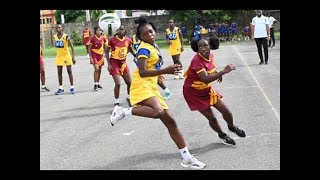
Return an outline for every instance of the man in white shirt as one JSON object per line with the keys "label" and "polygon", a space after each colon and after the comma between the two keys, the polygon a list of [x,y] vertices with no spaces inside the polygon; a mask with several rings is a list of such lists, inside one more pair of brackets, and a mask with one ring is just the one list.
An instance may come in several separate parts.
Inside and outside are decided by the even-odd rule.
{"label": "man in white shirt", "polygon": [[[265,15],[267,15],[267,20],[268,18],[269,23],[271,38],[269,41],[269,47],[272,47],[271,48],[275,46],[275,41],[274,32],[273,25],[277,23],[278,22],[275,18],[271,16],[270,12],[269,12]],[[271,40],[272,38],[273,45],[271,46]]]}
{"label": "man in white shirt", "polygon": [[[264,63],[267,64],[268,64],[268,45],[267,43],[270,39],[270,32],[269,23],[266,17],[262,15],[262,10],[257,10],[256,13],[257,16],[252,19],[252,39],[254,38],[258,49],[258,53],[260,58],[260,65]],[[263,46],[264,52],[264,59],[263,61],[262,48],[261,46]]]}

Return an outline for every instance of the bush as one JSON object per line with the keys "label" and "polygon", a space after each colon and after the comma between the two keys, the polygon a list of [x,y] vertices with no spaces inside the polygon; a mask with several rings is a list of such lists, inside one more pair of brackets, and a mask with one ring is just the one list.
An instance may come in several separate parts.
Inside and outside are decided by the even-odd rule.
{"label": "bush", "polygon": [[74,30],[71,34],[71,38],[73,43],[73,45],[82,45],[82,39],[80,35],[78,35]]}

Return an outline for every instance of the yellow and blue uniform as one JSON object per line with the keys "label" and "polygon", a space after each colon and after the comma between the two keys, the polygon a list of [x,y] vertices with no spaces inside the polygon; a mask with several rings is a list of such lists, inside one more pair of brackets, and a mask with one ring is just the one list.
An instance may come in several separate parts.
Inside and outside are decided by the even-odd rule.
{"label": "yellow and blue uniform", "polygon": [[70,38],[70,36],[68,34],[64,33],[63,34],[60,39],[56,33],[54,36],[54,42],[55,46],[57,49],[57,51],[55,63],[58,66],[69,65],[73,65],[72,56],[71,58],[70,52],[68,46],[68,41]]}
{"label": "yellow and blue uniform", "polygon": [[168,29],[167,27],[166,32],[167,37],[168,35],[168,39],[171,43],[170,47],[169,48],[169,55],[177,55],[181,54],[181,40],[179,34],[180,34],[180,30],[179,27],[174,27],[174,28],[171,32],[169,27]]}
{"label": "yellow and blue uniform", "polygon": [[[157,97],[160,102],[163,109],[169,109],[169,108],[164,99],[159,92],[157,83],[158,81],[158,76],[145,77],[141,77],[139,73],[139,68],[137,68],[133,74],[133,82],[131,83],[130,90],[130,101],[133,106],[138,104],[143,101],[152,97]],[[162,63],[163,65],[163,60],[157,48],[148,43],[141,41],[141,42],[138,48],[137,54],[137,58],[146,58],[147,63],[146,68],[148,70],[160,70]]]}

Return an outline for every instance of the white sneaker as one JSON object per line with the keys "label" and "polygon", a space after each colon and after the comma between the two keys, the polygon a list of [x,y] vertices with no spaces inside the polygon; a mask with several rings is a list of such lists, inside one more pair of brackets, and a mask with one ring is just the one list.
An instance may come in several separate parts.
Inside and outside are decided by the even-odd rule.
{"label": "white sneaker", "polygon": [[116,122],[124,118],[125,116],[123,112],[122,111],[122,107],[121,107],[117,105],[114,107],[114,109],[110,117],[110,121],[112,126],[114,126]]}
{"label": "white sneaker", "polygon": [[181,166],[186,168],[197,169],[202,169],[206,167],[206,164],[203,163],[198,160],[192,155],[191,154],[191,159],[189,160],[185,160],[183,159],[181,163]]}

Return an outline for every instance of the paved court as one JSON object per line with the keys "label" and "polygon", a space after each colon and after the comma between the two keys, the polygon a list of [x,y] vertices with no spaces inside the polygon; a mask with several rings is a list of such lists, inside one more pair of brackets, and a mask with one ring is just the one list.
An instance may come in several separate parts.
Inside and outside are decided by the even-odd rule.
{"label": "paved court", "polygon": [[[171,139],[167,130],[160,120],[133,116],[125,118],[112,127],[109,121],[109,116],[113,109],[113,91],[114,85],[112,77],[107,73],[107,66],[103,67],[101,84],[104,89],[97,92],[93,91],[93,68],[86,57],[76,57],[77,63],[73,68],[75,87],[77,92],[74,96],[69,93],[70,87],[66,69],[63,70],[63,76],[65,93],[58,96],[54,94],[58,87],[57,71],[53,58],[45,58],[46,74],[46,83],[51,92],[40,92],[40,170],[52,169],[57,170],[113,170],[117,169],[126,170],[185,170],[180,165],[180,153]],[[223,83],[212,83],[224,95],[223,99],[233,113],[235,123],[246,131],[247,137],[241,139],[227,130],[227,125],[218,112],[214,110],[222,127],[236,142],[237,146],[228,146],[221,143],[216,134],[209,126],[208,121],[198,112],[190,111],[183,97],[182,90],[183,80],[174,80],[172,75],[165,75],[167,86],[175,93],[167,102],[185,138],[191,153],[196,155],[199,160],[207,164],[206,170],[280,170],[280,42],[278,41],[276,47],[269,49],[269,65],[257,65],[260,61],[254,41],[233,45],[221,45],[219,50],[214,51],[217,65],[220,70],[230,63],[235,64],[237,70],[223,76]],[[181,57],[182,63],[186,69],[195,53],[190,48],[186,48]],[[122,81],[120,97],[121,105],[126,107],[126,84]],[[165,62],[164,66],[172,64],[172,60],[167,50],[161,50]],[[136,68],[130,53],[127,59],[131,72]]]}

